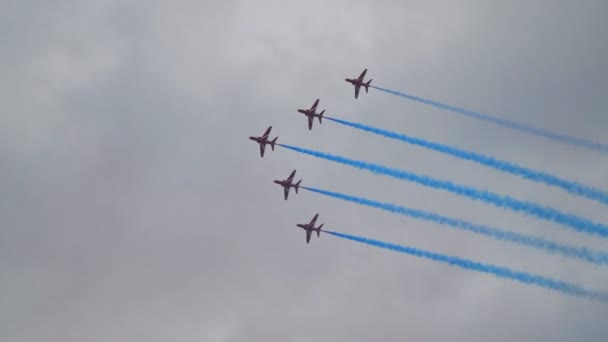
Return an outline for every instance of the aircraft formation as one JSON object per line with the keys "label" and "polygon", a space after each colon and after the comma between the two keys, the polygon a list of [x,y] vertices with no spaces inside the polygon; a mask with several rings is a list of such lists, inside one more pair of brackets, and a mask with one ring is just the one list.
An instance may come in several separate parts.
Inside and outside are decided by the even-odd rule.
{"label": "aircraft formation", "polygon": [[[598,237],[608,238],[608,224],[596,222],[592,219],[566,212],[527,200],[523,200],[482,189],[404,170],[277,142],[278,137],[271,138],[271,125],[260,137],[248,137],[260,145],[260,157],[264,157],[265,148],[268,144],[274,152],[275,145],[302,154],[413,183],[450,193],[557,224],[565,228]],[[301,186],[302,179],[295,181],[296,169],[285,179],[273,181],[283,188],[284,200],[288,200],[292,187],[297,194],[300,189],[321,195],[417,219],[495,239],[598,265],[608,266],[608,252],[593,249],[588,247],[553,241],[549,239],[442,215],[442,214],[308,186]],[[608,191],[557,176],[551,173],[536,170],[490,156],[468,151],[455,146],[439,143],[393,131],[324,115],[325,109],[318,111],[319,101],[318,97],[308,109],[297,109],[297,113],[307,116],[308,129],[312,130],[315,118],[322,124],[323,119],[375,135],[413,145],[481,165],[534,182],[561,189],[573,196],[583,197],[608,206]],[[492,274],[500,278],[507,278],[527,284],[532,284],[566,294],[608,302],[608,291],[590,290],[576,284],[511,269],[416,248],[333,231],[329,229],[323,230],[323,224],[316,225],[320,213],[316,213],[308,223],[297,223],[296,227],[306,231],[305,240],[308,245],[314,233],[320,238],[321,233],[345,239],[471,270]],[[515,122],[398,91],[371,85],[371,79],[365,81],[366,68],[355,78],[345,78],[346,82],[353,85],[356,100],[364,87],[366,94],[370,88],[471,118],[492,123],[502,127],[586,149],[608,154],[608,145],[587,139],[574,137]]]}
{"label": "aircraft formation", "polygon": [[[259,144],[260,148],[260,157],[264,157],[265,148],[268,143],[273,151],[278,137],[270,140],[270,134],[273,126],[269,126],[260,137],[250,136],[249,139]],[[298,112],[305,115],[308,120],[308,129],[311,130],[313,125],[314,119],[318,118],[319,124],[321,124],[325,109],[317,114],[317,108],[320,100],[317,98],[309,109],[297,109]],[[291,174],[284,180],[274,180],[274,182],[284,188],[284,200],[288,199],[290,189],[293,187],[297,195],[302,179],[295,183],[293,181],[297,170],[293,170]],[[368,69],[364,69],[360,75],[354,79],[347,78],[344,80],[354,86],[354,96],[357,100],[360,91],[360,87],[365,87],[366,94],[372,80],[363,81]],[[309,223],[303,224],[296,224],[296,226],[303,229],[306,233],[306,243],[309,243],[313,232],[317,233],[318,238],[322,230],[323,224],[316,227],[315,226],[319,213],[316,213]]]}

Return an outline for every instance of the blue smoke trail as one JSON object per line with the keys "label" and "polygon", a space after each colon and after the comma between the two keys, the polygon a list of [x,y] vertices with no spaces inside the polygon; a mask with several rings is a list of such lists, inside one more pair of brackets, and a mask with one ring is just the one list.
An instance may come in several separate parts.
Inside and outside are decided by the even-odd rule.
{"label": "blue smoke trail", "polygon": [[369,87],[382,91],[422,103],[464,115],[472,118],[497,124],[502,126],[538,136],[584,148],[597,151],[608,154],[608,145],[595,142],[590,140],[568,136],[568,135],[557,133],[527,125],[494,117],[488,115],[449,105],[428,99],[392,90],[370,85]]}
{"label": "blue smoke trail", "polygon": [[503,241],[508,241],[546,251],[550,253],[557,253],[568,257],[580,259],[590,263],[599,264],[608,264],[608,253],[595,251],[589,249],[585,247],[570,246],[536,237],[528,236],[509,231],[500,230],[483,225],[473,223],[466,221],[443,216],[437,214],[415,209],[404,207],[389,203],[384,203],[368,199],[325,190],[308,187],[300,187],[303,189],[316,193],[366,206],[377,208],[390,212],[428,221],[461,229],[482,235],[488,236]]}
{"label": "blue smoke trail", "polygon": [[534,285],[566,294],[601,301],[608,302],[608,294],[602,292],[589,290],[578,285],[541,276],[519,271],[515,271],[505,267],[481,263],[461,258],[441,254],[412,247],[399,245],[357,236],[325,230],[324,232],[331,235],[345,239],[410,255],[435,261],[440,262],[470,270],[492,274],[500,278],[507,278],[524,283]]}
{"label": "blue smoke trail", "polygon": [[334,118],[326,117],[326,119],[351,127],[379,135],[426,148],[467,160],[473,161],[483,165],[491,167],[501,171],[517,175],[530,180],[561,188],[569,193],[595,200],[604,204],[608,205],[608,194],[596,189],[571,181],[559,178],[550,174],[532,170],[512,163],[477,154],[473,152],[458,149],[450,146],[432,142],[398,133],[369,126],[362,124]]}
{"label": "blue smoke trail", "polygon": [[521,201],[510,197],[496,194],[488,191],[484,191],[465,186],[454,184],[448,181],[438,180],[427,176],[423,176],[401,170],[389,168],[381,165],[354,160],[343,157],[283,144],[276,145],[301,153],[370,171],[374,173],[390,176],[399,179],[418,183],[430,187],[445,190],[463,196],[493,204],[498,207],[510,209],[517,212],[521,212],[573,228],[577,231],[604,237],[608,237],[608,227],[602,224],[593,222],[587,219],[570,214],[563,213],[555,209],[539,205],[534,203]]}

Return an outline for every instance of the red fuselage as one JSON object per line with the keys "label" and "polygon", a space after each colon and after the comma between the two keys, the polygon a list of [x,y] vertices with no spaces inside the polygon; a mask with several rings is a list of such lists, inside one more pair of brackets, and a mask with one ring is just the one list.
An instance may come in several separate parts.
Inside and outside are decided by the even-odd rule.
{"label": "red fuselage", "polygon": [[286,180],[274,180],[274,183],[278,184],[284,187],[293,187],[297,186],[295,184],[290,182]]}
{"label": "red fuselage", "polygon": [[353,79],[348,79],[348,78],[344,80],[354,85],[356,85],[361,86],[365,84],[363,80]]}
{"label": "red fuselage", "polygon": [[271,146],[274,145],[274,141],[272,141],[267,137],[256,137],[250,136],[249,139],[255,141],[260,144],[263,145],[270,144]]}
{"label": "red fuselage", "polygon": [[299,112],[307,116],[311,117],[319,117],[320,115],[321,114],[317,113],[313,110],[308,109],[306,110],[302,109],[298,109],[298,113]]}
{"label": "red fuselage", "polygon": [[297,224],[297,226],[307,231],[316,231],[317,233],[317,235],[319,235],[321,230],[322,225],[321,225],[318,227],[314,227],[313,225],[307,224]]}

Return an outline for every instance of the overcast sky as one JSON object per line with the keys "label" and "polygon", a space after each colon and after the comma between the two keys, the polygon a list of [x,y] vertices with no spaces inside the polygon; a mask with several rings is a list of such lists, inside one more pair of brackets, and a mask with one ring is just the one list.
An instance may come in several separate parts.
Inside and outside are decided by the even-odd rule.
{"label": "overcast sky", "polygon": [[545,204],[608,224],[608,211],[601,204],[441,154],[374,136],[327,121],[308,130],[305,117],[295,110],[309,107],[317,97],[328,115],[364,123],[490,155],[608,190],[608,159],[605,155],[556,143],[442,111],[372,89],[355,101],[352,86],[343,81],[367,68],[373,85],[404,91],[560,132],[607,143],[608,27],[605,1],[306,1],[131,1],[7,0],[0,11],[0,270],[0,340],[5,341],[294,341],[607,341],[608,305],[323,235],[305,244],[305,234],[294,225],[309,221],[316,212],[327,229],[366,236],[553,277],[608,291],[608,269],[429,223],[301,191],[286,201],[273,179],[284,179],[295,168],[302,184],[422,209],[553,240],[608,250],[607,242],[549,223],[443,192],[335,164],[279,148],[260,158],[257,146],[246,137],[261,134],[271,124],[278,141],[396,167]]}

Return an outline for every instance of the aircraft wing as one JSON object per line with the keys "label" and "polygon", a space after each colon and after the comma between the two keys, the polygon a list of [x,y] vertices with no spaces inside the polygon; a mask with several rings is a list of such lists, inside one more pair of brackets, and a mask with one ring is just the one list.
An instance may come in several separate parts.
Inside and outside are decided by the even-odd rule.
{"label": "aircraft wing", "polygon": [[315,111],[316,113],[316,109],[319,102],[319,99],[316,99],[312,106],[310,110],[314,113]]}
{"label": "aircraft wing", "polygon": [[260,143],[260,153],[261,157],[263,157],[265,149],[265,145],[264,143]]}
{"label": "aircraft wing", "polygon": [[288,199],[289,187],[290,186],[284,186],[284,197],[286,201]]}
{"label": "aircraft wing", "polygon": [[309,130],[311,130],[314,118],[311,114],[309,117],[308,115],[308,124]]}
{"label": "aircraft wing", "polygon": [[310,224],[313,228],[315,224],[319,214],[317,213],[313,218],[310,223]]}
{"label": "aircraft wing", "polygon": [[267,138],[269,135],[271,131],[272,127],[273,126],[269,126],[268,128],[263,135],[263,137]]}
{"label": "aircraft wing", "polygon": [[307,230],[306,233],[306,242],[309,243],[311,236],[311,232],[312,232],[311,230]]}
{"label": "aircraft wing", "polygon": [[287,181],[290,183],[291,183],[295,175],[296,171],[297,170],[293,170],[289,177],[288,177]]}
{"label": "aircraft wing", "polygon": [[367,70],[368,69],[364,69],[364,70],[358,78],[359,81],[363,81],[364,78],[366,74]]}
{"label": "aircraft wing", "polygon": [[355,85],[355,99],[359,98],[358,97],[359,92],[360,88],[360,86],[359,85]]}

